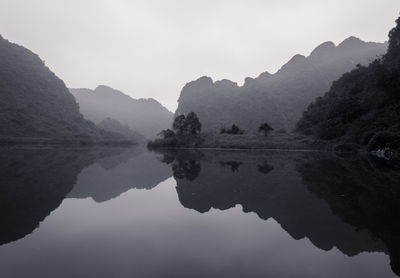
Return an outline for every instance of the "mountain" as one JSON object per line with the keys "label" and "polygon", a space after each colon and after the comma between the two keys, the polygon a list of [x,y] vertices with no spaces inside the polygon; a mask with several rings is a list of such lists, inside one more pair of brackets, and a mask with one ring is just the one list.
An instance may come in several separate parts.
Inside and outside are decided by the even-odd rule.
{"label": "mountain", "polygon": [[387,48],[387,43],[379,43],[365,42],[355,37],[351,37],[336,46],[333,42],[325,42],[312,51],[308,57],[296,55],[275,74],[264,72],[256,78],[246,78],[243,86],[228,80],[214,81],[208,77],[203,77],[184,86],[179,99],[179,105],[175,115],[186,114],[193,111],[197,114],[203,125],[203,130],[210,131],[216,131],[223,127],[229,127],[234,124],[247,131],[256,131],[260,124],[267,122],[275,129],[293,130],[302,113],[315,98],[322,95],[329,90],[331,83],[343,74],[355,68],[357,64],[368,65],[376,56],[384,54]]}
{"label": "mountain", "polygon": [[44,63],[38,56],[29,50],[16,44],[11,43],[0,36],[0,137],[5,138],[15,137],[56,138],[78,138],[114,136],[98,128],[92,123],[84,119],[80,113],[79,108],[73,96],[66,87],[63,81],[56,76]]}
{"label": "mountain", "polygon": [[131,139],[140,144],[144,144],[147,141],[145,137],[137,132],[134,131],[130,129],[127,125],[123,125],[117,121],[110,118],[106,118],[97,125],[100,128],[104,130],[109,132],[121,134],[123,136],[128,139]]}
{"label": "mountain", "polygon": [[124,125],[128,125],[133,130],[143,135],[148,138],[153,138],[162,130],[170,127],[172,123],[173,114],[164,107],[157,101],[153,99],[134,99],[127,95],[119,91],[106,86],[98,86],[95,90],[85,89],[70,89],[70,91],[75,97],[79,104],[80,110],[86,119],[90,120],[97,124],[109,117],[120,122]]}
{"label": "mountain", "polygon": [[389,34],[389,44],[387,53],[381,58],[376,60],[368,66],[359,66],[354,70],[343,75],[339,80],[335,81],[329,91],[322,97],[313,102],[304,113],[297,126],[298,130],[321,139],[333,140],[361,145],[371,150],[388,147],[398,149],[400,148],[400,34],[400,17],[396,26]]}

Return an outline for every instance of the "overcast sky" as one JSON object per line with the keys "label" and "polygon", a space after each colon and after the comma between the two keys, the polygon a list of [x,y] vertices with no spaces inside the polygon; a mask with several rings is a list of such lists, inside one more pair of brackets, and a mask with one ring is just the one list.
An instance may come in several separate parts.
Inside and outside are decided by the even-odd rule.
{"label": "overcast sky", "polygon": [[400,11],[400,0],[394,0],[196,0],[0,0],[0,34],[7,39],[22,45],[37,53],[56,74],[70,87],[94,88],[100,84],[108,85],[135,97],[154,97],[171,110],[176,108],[180,91],[187,82],[207,74],[215,80],[226,78],[241,84],[246,76],[254,77],[265,71],[275,72],[295,54],[309,55],[312,49],[324,41],[340,42],[352,35],[367,41],[384,42]]}

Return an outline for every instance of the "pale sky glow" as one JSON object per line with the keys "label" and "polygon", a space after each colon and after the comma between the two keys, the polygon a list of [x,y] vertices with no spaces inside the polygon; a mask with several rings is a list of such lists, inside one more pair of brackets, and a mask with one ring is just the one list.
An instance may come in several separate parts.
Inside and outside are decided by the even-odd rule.
{"label": "pale sky glow", "polygon": [[241,83],[248,76],[254,77],[265,71],[275,72],[296,53],[307,55],[319,44],[326,41],[340,42],[351,35],[367,41],[384,42],[400,11],[399,0],[262,0],[205,0],[199,1],[185,0],[0,0],[0,35],[11,41],[25,46],[38,54],[46,63],[71,88],[92,88],[102,84],[118,89],[136,98],[154,97],[171,110],[175,110],[180,91],[186,83],[204,75],[210,76],[215,80],[226,78]]}

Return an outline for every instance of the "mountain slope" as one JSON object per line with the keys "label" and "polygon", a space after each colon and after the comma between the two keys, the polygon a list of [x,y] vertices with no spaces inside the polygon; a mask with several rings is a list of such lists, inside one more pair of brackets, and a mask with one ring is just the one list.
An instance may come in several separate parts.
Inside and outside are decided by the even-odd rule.
{"label": "mountain slope", "polygon": [[358,64],[368,65],[377,55],[385,54],[387,43],[370,43],[364,42],[354,37],[350,37],[337,46],[331,42],[327,42],[320,45],[307,57],[300,55],[296,55],[275,74],[263,73],[258,78],[246,78],[244,85],[240,86],[228,80],[214,82],[210,77],[203,77],[186,85],[182,90],[176,115],[188,113],[192,111],[198,115],[203,125],[203,129],[207,131],[213,131],[236,124],[247,131],[256,131],[260,124],[267,122],[275,129],[281,129],[292,130],[309,103],[328,90],[332,82],[338,78],[344,73],[351,70]]}
{"label": "mountain slope", "polygon": [[324,96],[319,98],[307,108],[298,124],[297,129],[305,133],[324,139],[355,143],[367,147],[372,150],[385,147],[400,148],[400,32],[400,17],[396,27],[390,32],[388,52],[380,59],[376,60],[367,67],[361,66],[349,73],[344,74],[340,79],[334,82],[329,92]]}
{"label": "mountain slope", "polygon": [[80,110],[86,119],[90,120],[97,124],[107,118],[111,118],[118,121],[123,125],[127,125],[133,130],[143,135],[148,138],[153,138],[163,129],[169,128],[172,122],[173,114],[154,99],[134,99],[123,93],[106,86],[98,86],[95,90],[85,89],[70,89],[70,91],[75,97],[79,104]]}
{"label": "mountain slope", "polygon": [[25,48],[16,44],[11,43],[0,36],[0,137],[4,138],[9,137],[29,137],[52,138],[105,136],[109,134],[99,129],[92,123],[84,119],[80,113],[77,103],[66,87],[62,80],[47,68],[44,63],[37,55]]}
{"label": "mountain slope", "polygon": [[142,135],[130,129],[127,125],[123,125],[117,121],[113,119],[110,118],[106,118],[97,125],[100,128],[104,130],[109,132],[121,134],[123,136],[128,139],[131,139],[140,144],[144,144],[146,142],[146,138]]}

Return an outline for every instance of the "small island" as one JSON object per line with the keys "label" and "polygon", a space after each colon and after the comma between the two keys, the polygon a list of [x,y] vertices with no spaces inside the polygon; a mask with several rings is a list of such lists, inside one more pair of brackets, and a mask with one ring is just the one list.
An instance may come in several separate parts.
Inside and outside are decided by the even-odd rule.
{"label": "small island", "polygon": [[176,117],[172,125],[172,129],[167,129],[160,132],[158,138],[148,143],[148,149],[186,148],[217,149],[272,149],[303,150],[323,150],[327,151],[333,149],[333,145],[326,141],[313,139],[312,137],[303,135],[298,133],[288,133],[284,130],[275,130],[266,122],[260,125],[257,133],[253,132],[246,132],[234,123],[230,128],[222,127],[219,132],[202,132],[202,125],[198,117],[193,111],[186,115],[180,115]]}

